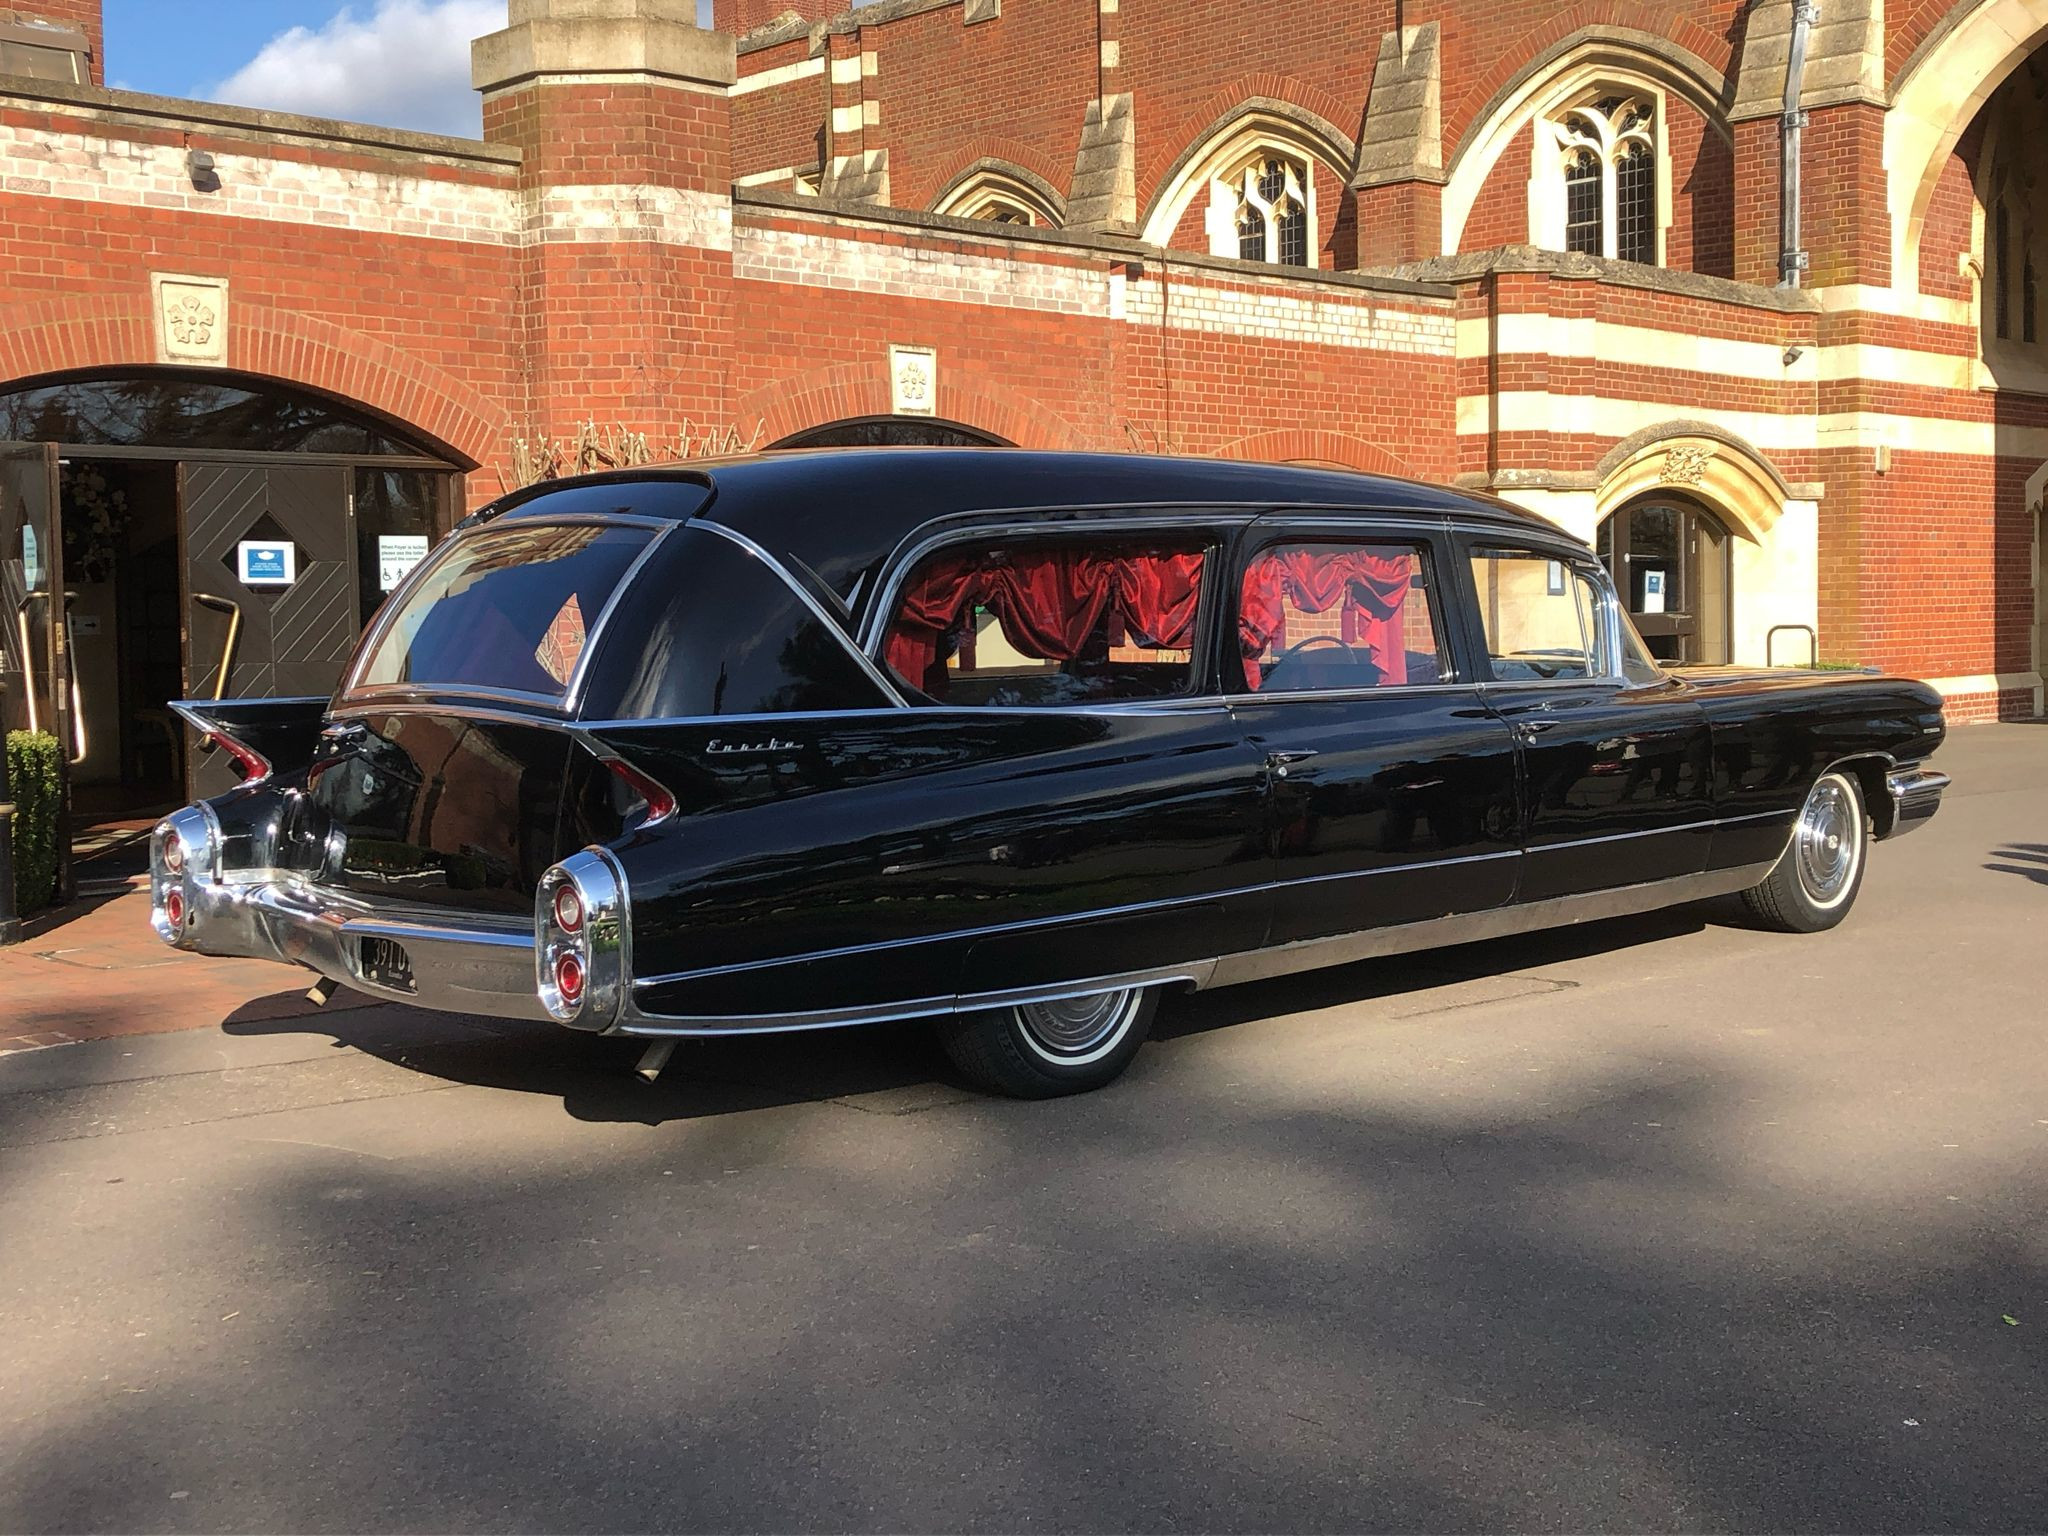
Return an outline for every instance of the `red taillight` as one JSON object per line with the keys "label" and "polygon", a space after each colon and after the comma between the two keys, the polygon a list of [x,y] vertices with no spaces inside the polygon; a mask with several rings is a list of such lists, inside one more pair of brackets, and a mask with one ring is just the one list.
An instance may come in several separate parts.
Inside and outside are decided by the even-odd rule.
{"label": "red taillight", "polygon": [[625,762],[616,758],[606,758],[605,763],[612,773],[646,804],[647,810],[642,826],[651,825],[662,821],[674,814],[677,804],[674,796],[664,786]]}
{"label": "red taillight", "polygon": [[180,875],[184,867],[184,851],[181,838],[175,833],[166,833],[163,846],[163,861],[166,872],[173,876]]}
{"label": "red taillight", "polygon": [[581,1001],[585,980],[584,968],[580,959],[574,954],[563,954],[557,958],[555,969],[556,988],[564,1003],[573,1007]]}
{"label": "red taillight", "polygon": [[272,765],[258,753],[223,732],[213,730],[204,738],[227,752],[241,772],[243,783],[252,783],[267,778],[272,770]]}
{"label": "red taillight", "polygon": [[185,903],[181,892],[173,890],[166,895],[164,905],[166,919],[173,929],[182,928],[185,911]]}
{"label": "red taillight", "polygon": [[553,911],[556,924],[566,933],[573,935],[581,931],[584,919],[584,910],[582,901],[573,885],[565,884],[557,888],[553,900]]}

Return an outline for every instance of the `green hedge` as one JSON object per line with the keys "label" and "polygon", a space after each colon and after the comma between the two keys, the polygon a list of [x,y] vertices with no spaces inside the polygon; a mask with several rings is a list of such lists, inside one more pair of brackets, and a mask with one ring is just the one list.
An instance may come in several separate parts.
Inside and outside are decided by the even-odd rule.
{"label": "green hedge", "polygon": [[6,735],[8,779],[15,810],[12,825],[13,858],[17,915],[24,916],[47,904],[55,895],[57,875],[57,827],[61,765],[59,742],[49,734],[18,731]]}

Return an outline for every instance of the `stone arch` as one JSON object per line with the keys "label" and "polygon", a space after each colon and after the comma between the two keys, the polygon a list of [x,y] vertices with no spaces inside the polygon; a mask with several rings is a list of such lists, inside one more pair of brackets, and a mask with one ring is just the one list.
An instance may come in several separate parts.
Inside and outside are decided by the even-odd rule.
{"label": "stone arch", "polygon": [[1285,428],[1249,435],[1218,448],[1216,457],[1229,460],[1280,464],[1312,462],[1340,466],[1349,470],[1413,478],[1415,469],[1375,444],[1342,432],[1305,428]]}
{"label": "stone arch", "polygon": [[1344,108],[1331,97],[1302,83],[1278,77],[1252,77],[1218,93],[1181,130],[1161,140],[1164,146],[1182,146],[1170,160],[1156,159],[1139,181],[1143,210],[1139,222],[1141,238],[1155,245],[1167,245],[1214,163],[1239,143],[1262,137],[1292,149],[1330,171],[1340,182],[1347,182],[1358,160],[1356,140],[1336,124]]}
{"label": "stone arch", "polygon": [[1884,118],[1884,154],[1891,233],[1893,287],[1898,292],[1918,293],[1920,246],[1928,208],[1944,165],[1960,137],[1999,86],[2048,38],[2048,0],[1961,0],[1905,62],[1894,81],[1891,106]]}
{"label": "stone arch", "polygon": [[1562,98],[1603,77],[1640,82],[1687,103],[1730,145],[1733,140],[1726,116],[1731,87],[1725,74],[1701,55],[1667,37],[1635,27],[1584,25],[1555,40],[1511,74],[1473,114],[1447,161],[1442,206],[1444,252],[1458,251],[1468,220],[1490,173],[1525,125]]}
{"label": "stone arch", "polygon": [[1645,493],[1680,492],[1708,504],[1736,535],[1761,545],[1782,517],[1792,493],[1783,476],[1764,454],[1739,436],[1704,421],[1674,421],[1636,433],[1615,446],[1597,465],[1596,524]]}
{"label": "stone arch", "polygon": [[[371,336],[314,317],[236,300],[229,305],[230,349],[226,367],[235,373],[300,386],[356,406],[438,446],[459,468],[472,469],[496,461],[507,440],[509,423],[505,413],[447,371]],[[64,372],[161,367],[147,296],[103,294],[15,305],[0,311],[0,380]]]}
{"label": "stone arch", "polygon": [[[823,367],[758,388],[738,402],[736,417],[742,437],[766,444],[835,422],[892,415],[893,399],[886,359]],[[946,367],[942,355],[935,412],[937,419],[960,424],[1024,448],[1081,449],[1094,446],[1076,427],[1038,401],[997,382]]]}
{"label": "stone arch", "polygon": [[931,212],[974,216],[965,206],[979,194],[994,193],[1030,210],[1045,227],[1062,228],[1066,218],[1066,200],[1050,180],[1018,162],[985,155],[972,161],[946,182],[931,202]]}

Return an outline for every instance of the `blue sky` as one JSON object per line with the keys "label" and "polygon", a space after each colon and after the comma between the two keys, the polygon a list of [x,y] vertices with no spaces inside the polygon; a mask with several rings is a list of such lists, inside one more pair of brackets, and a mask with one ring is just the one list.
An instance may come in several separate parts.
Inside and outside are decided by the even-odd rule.
{"label": "blue sky", "polygon": [[118,87],[172,96],[223,101],[422,130],[472,135],[480,132],[480,107],[468,84],[468,43],[472,37],[505,24],[504,0],[260,0],[105,0],[107,80]]}

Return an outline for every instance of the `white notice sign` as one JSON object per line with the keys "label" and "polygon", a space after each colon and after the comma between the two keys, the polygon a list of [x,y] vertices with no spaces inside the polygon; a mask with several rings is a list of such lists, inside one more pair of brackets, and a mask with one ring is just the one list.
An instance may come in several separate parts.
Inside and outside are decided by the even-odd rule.
{"label": "white notice sign", "polygon": [[21,529],[23,551],[25,590],[29,592],[37,591],[42,586],[42,563],[40,557],[38,536],[34,527],[24,525]]}
{"label": "white notice sign", "polygon": [[397,536],[381,535],[377,539],[380,579],[380,591],[387,593],[393,590],[413,567],[428,554],[429,541],[426,536],[402,535]]}
{"label": "white notice sign", "polygon": [[1659,570],[1644,571],[1644,581],[1642,614],[1662,614],[1666,612],[1666,573]]}

